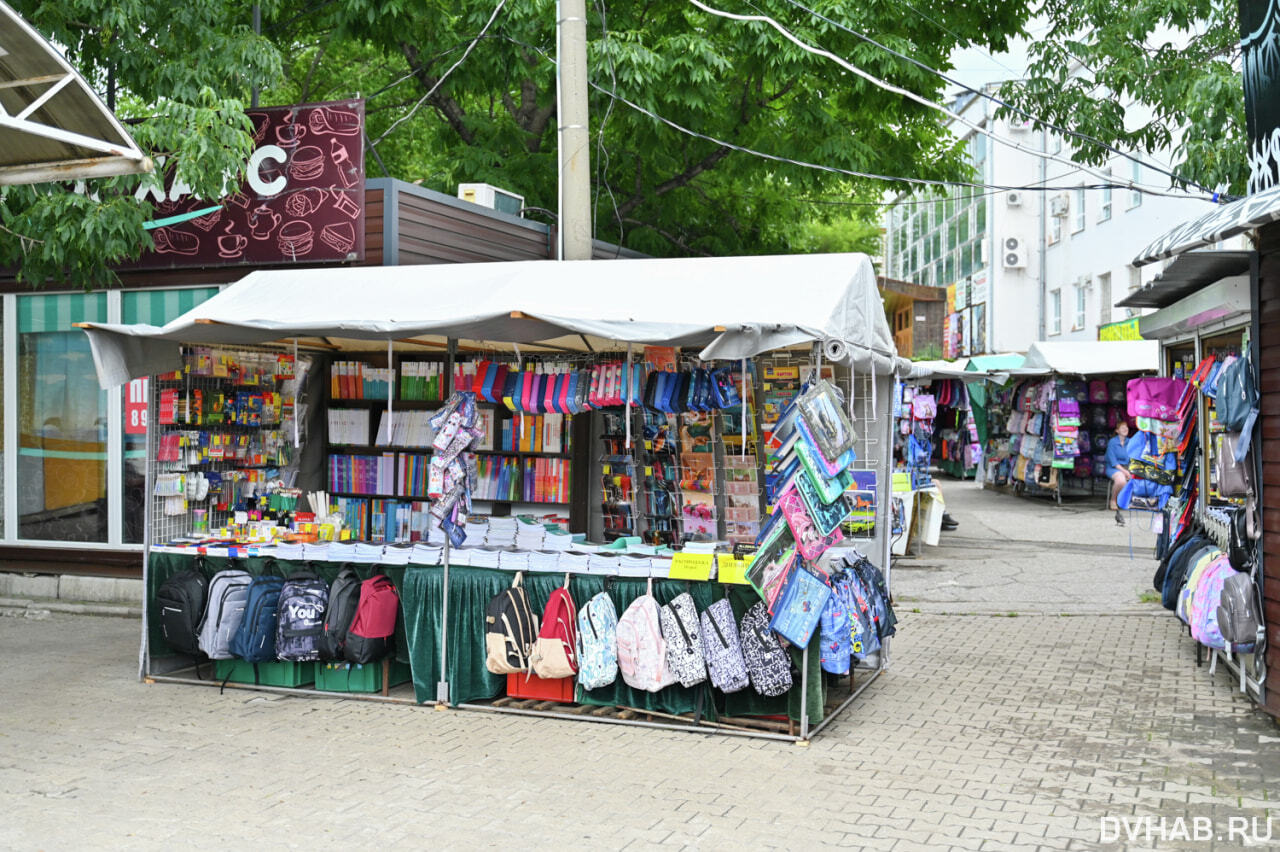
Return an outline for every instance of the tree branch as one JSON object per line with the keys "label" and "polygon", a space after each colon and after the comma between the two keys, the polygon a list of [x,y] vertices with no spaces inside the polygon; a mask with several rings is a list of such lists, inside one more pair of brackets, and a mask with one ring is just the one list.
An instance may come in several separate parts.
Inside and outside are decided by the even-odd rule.
{"label": "tree branch", "polygon": [[[459,103],[438,89],[426,102],[438,111],[463,142],[469,145],[476,145],[476,133],[466,125],[466,113]],[[414,76],[426,92],[438,83],[438,78],[432,77],[420,66],[418,49],[414,46],[402,41],[400,50],[408,62]]]}
{"label": "tree branch", "polygon": [[625,223],[652,230],[661,237],[687,253],[707,257],[711,256],[709,252],[693,248],[677,236],[655,225],[628,217],[621,219]]}
{"label": "tree branch", "polygon": [[726,146],[720,146],[711,153],[695,164],[653,188],[649,194],[637,193],[619,206],[619,217],[625,217],[650,198],[658,198],[675,189],[685,186],[700,174],[714,167],[733,150]]}

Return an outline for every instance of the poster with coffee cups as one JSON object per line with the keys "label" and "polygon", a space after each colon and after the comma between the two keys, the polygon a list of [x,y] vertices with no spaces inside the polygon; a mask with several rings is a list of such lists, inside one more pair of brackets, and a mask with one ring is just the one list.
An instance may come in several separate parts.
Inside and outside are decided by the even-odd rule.
{"label": "poster with coffee cups", "polygon": [[151,235],[155,247],[128,268],[143,269],[238,265],[309,264],[358,262],[364,260],[364,100],[357,100],[253,109],[247,113],[254,127],[254,145],[241,186],[220,199],[197,199],[184,187],[167,180],[163,193],[158,189],[139,195],[153,206]]}

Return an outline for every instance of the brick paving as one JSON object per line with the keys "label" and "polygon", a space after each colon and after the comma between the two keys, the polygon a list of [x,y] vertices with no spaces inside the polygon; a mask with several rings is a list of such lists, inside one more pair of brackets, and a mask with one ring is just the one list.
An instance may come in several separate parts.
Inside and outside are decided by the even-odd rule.
{"label": "brick paving", "polygon": [[[1273,848],[1280,843],[1280,728],[1232,689],[1228,673],[1195,668],[1193,647],[1173,618],[1153,608],[1092,614],[950,615],[903,603],[892,669],[868,689],[847,715],[806,748],[780,743],[476,713],[136,682],[136,622],[84,616],[0,617],[0,848],[321,848],[773,848],[958,849],[1235,848],[1240,842],[1159,842],[1159,834],[1102,845],[1102,819],[1163,817],[1170,833],[1177,819],[1206,819],[1225,838],[1231,818],[1273,819]],[[1038,561],[1053,572],[1053,556]]]}

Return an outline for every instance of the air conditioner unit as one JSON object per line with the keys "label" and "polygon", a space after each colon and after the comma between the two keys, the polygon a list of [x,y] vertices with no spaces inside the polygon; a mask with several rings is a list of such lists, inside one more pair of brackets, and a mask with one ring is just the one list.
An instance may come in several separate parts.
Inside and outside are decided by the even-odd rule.
{"label": "air conditioner unit", "polygon": [[521,217],[525,201],[524,197],[503,189],[484,183],[463,183],[458,185],[457,195],[459,199],[502,212]]}
{"label": "air conditioner unit", "polygon": [[1070,202],[1068,193],[1061,193],[1050,198],[1050,212],[1053,217],[1058,218],[1066,218],[1070,209]]}
{"label": "air conditioner unit", "polygon": [[1008,123],[1010,131],[1023,132],[1030,130],[1032,126],[1032,121],[1028,118],[1018,117],[1009,119]]}
{"label": "air conditioner unit", "polygon": [[1006,236],[1002,244],[1002,261],[1004,269],[1021,269],[1026,267],[1026,256],[1024,240],[1020,237]]}
{"label": "air conditioner unit", "polygon": [[1005,198],[1007,206],[1012,207],[1019,207],[1023,204],[1022,193],[1017,191],[1010,191],[1006,193]]}

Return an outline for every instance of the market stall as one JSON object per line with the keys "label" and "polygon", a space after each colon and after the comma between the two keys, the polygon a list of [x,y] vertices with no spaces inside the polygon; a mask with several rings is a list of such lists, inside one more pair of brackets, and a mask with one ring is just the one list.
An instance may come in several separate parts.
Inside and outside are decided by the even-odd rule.
{"label": "market stall", "polygon": [[1108,483],[1103,458],[1110,435],[1119,421],[1126,419],[1126,390],[1129,379],[1158,370],[1158,346],[1148,341],[1034,342],[1021,366],[1007,370],[1009,385],[988,391],[992,406],[1009,412],[1003,432],[1009,437],[994,441],[986,458],[985,486],[1010,489],[1020,494],[1050,496],[1059,502],[1065,496],[1107,496]]}
{"label": "market stall", "polygon": [[[368,677],[388,698],[480,709],[806,740],[833,720],[887,665],[893,620],[889,602],[889,458],[893,378],[901,369],[865,255],[618,261],[602,264],[503,263],[367,270],[323,269],[256,272],[165,327],[86,325],[103,386],[152,375],[148,521],[142,675],[198,683],[202,672],[168,644],[162,586],[188,570],[215,584],[232,564],[255,584],[316,582],[336,592],[342,582],[393,586],[399,602],[381,639],[397,661]],[[505,595],[554,626],[551,608],[567,601],[581,631],[599,623],[572,604],[607,605],[617,619],[617,676],[601,684],[584,676],[594,645],[551,634],[538,639],[584,656],[576,677],[553,673],[542,654],[506,667],[494,644],[494,610]],[[335,682],[365,671],[333,663],[212,655],[220,682],[279,680],[275,689],[344,693]],[[662,640],[693,653],[700,619],[706,656],[682,668],[678,684],[628,674],[637,607],[662,616]],[[736,629],[751,685],[722,678],[720,649],[704,639]],[[774,299],[777,281],[804,281],[803,298]],[[818,629],[816,616],[848,608],[834,634]],[[413,696],[385,688],[410,677]]]}

